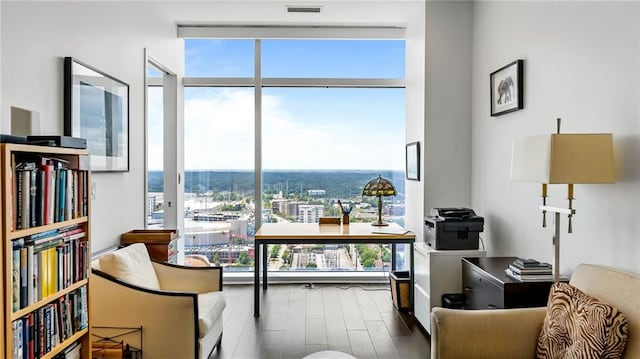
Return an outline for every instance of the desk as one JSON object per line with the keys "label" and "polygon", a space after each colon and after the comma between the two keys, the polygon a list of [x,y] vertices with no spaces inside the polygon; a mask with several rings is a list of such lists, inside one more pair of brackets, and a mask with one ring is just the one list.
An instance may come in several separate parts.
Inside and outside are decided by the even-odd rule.
{"label": "desk", "polygon": [[[393,223],[384,227],[376,227],[368,223],[352,223],[348,225],[319,225],[315,223],[264,223],[255,235],[254,298],[254,317],[260,316],[260,264],[262,259],[263,273],[263,290],[267,289],[268,266],[266,244],[345,244],[388,243],[392,244],[392,270],[395,270],[395,244],[406,243],[410,245],[410,301],[413,303],[413,271],[414,267],[413,248],[416,234],[406,231],[398,225]],[[413,313],[413,304],[409,310]],[[375,232],[387,232],[385,233],[373,233]]]}
{"label": "desk", "polygon": [[466,296],[466,309],[499,309],[510,308],[543,307],[547,305],[548,296],[554,280],[529,282],[521,282],[506,275],[504,271],[517,257],[492,257],[478,258],[462,258],[463,289]]}

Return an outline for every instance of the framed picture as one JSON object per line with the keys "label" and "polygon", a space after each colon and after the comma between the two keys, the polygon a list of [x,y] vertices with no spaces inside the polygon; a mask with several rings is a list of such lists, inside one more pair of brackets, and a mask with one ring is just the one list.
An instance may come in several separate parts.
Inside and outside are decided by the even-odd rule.
{"label": "framed picture", "polygon": [[420,180],[420,142],[413,142],[406,145],[406,180]]}
{"label": "framed picture", "polygon": [[497,116],[522,109],[523,105],[523,60],[517,60],[497,70],[490,74],[490,97],[491,116]]}
{"label": "framed picture", "polygon": [[72,57],[64,57],[64,135],[85,138],[91,154],[91,171],[129,171],[129,84],[115,78]]}

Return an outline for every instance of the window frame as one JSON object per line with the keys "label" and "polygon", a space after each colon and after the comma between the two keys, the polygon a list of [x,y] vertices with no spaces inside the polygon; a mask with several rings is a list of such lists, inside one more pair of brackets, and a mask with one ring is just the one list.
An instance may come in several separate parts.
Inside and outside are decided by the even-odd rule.
{"label": "window frame", "polygon": [[[226,40],[241,39],[254,39],[254,77],[183,77],[182,82],[183,89],[190,87],[249,87],[254,88],[254,100],[255,104],[254,113],[254,155],[255,193],[254,198],[256,214],[262,213],[263,208],[262,163],[262,89],[272,87],[327,88],[399,88],[406,89],[406,78],[365,78],[262,78],[261,73],[261,39],[338,39],[379,40],[397,40],[406,41],[404,34],[404,26],[399,25],[362,27],[319,27],[315,28],[305,27],[275,26],[271,27],[199,26],[186,26],[178,25],[178,37],[185,39],[222,39]],[[262,215],[255,215],[255,226],[256,230],[262,225]],[[362,273],[355,273],[351,278],[358,277]],[[183,224],[184,218],[180,217],[179,221]],[[327,277],[327,273],[323,271],[322,276]],[[339,277],[346,278],[342,273]],[[235,277],[239,276],[234,272]]]}

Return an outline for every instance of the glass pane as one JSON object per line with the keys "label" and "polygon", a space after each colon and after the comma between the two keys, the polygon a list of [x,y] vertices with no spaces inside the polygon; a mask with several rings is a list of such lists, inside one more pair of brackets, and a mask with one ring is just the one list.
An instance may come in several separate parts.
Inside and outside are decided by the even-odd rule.
{"label": "glass pane", "polygon": [[255,72],[254,69],[254,40],[218,39],[187,39],[185,42],[185,77],[253,77]]}
{"label": "glass pane", "polygon": [[263,77],[290,78],[386,78],[405,79],[405,40],[262,40],[261,59]]}
{"label": "glass pane", "polygon": [[163,76],[164,74],[164,73],[155,67],[150,65],[151,66],[147,66],[147,77],[150,78],[159,78]]}
{"label": "glass pane", "polygon": [[149,86],[147,91],[148,101],[148,108],[147,129],[148,133],[147,154],[147,164],[148,168],[147,185],[147,228],[154,229],[163,228],[163,192],[164,188],[163,177],[163,156],[164,148],[163,135],[164,131],[163,126],[164,117],[163,112],[163,87],[153,87]]}
{"label": "glass pane", "polygon": [[254,256],[255,211],[254,194],[254,90],[243,88],[185,88],[184,98],[185,104],[185,141],[185,171],[184,206],[185,246],[186,262],[204,258],[212,264],[225,266],[225,271],[234,270],[250,270],[253,266]]}
{"label": "glass pane", "polygon": [[[405,108],[405,89],[283,88],[264,88],[263,93],[263,186],[264,208],[270,210],[270,222],[317,222],[320,216],[336,216],[340,214],[337,201],[352,208],[350,222],[374,222],[377,218],[377,197],[362,197],[364,184],[381,174],[395,185],[397,196],[383,198],[382,212],[384,221],[404,224]],[[390,247],[386,245],[346,245],[284,245],[270,248],[270,270],[389,270],[391,261]]]}

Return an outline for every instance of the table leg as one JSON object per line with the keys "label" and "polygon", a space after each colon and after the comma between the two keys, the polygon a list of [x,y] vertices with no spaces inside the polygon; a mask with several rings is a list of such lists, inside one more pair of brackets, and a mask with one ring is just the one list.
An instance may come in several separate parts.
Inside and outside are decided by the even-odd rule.
{"label": "table leg", "polygon": [[264,244],[266,245],[263,245],[262,255],[263,267],[263,289],[266,290],[268,286],[267,276],[268,266],[268,245]]}
{"label": "table leg", "polygon": [[396,247],[396,243],[392,243],[391,246],[391,268],[392,270],[396,270],[396,251],[397,251]]}
{"label": "table leg", "polygon": [[255,243],[254,264],[254,317],[260,317],[260,294],[259,290],[260,282],[260,250],[261,244]]}

